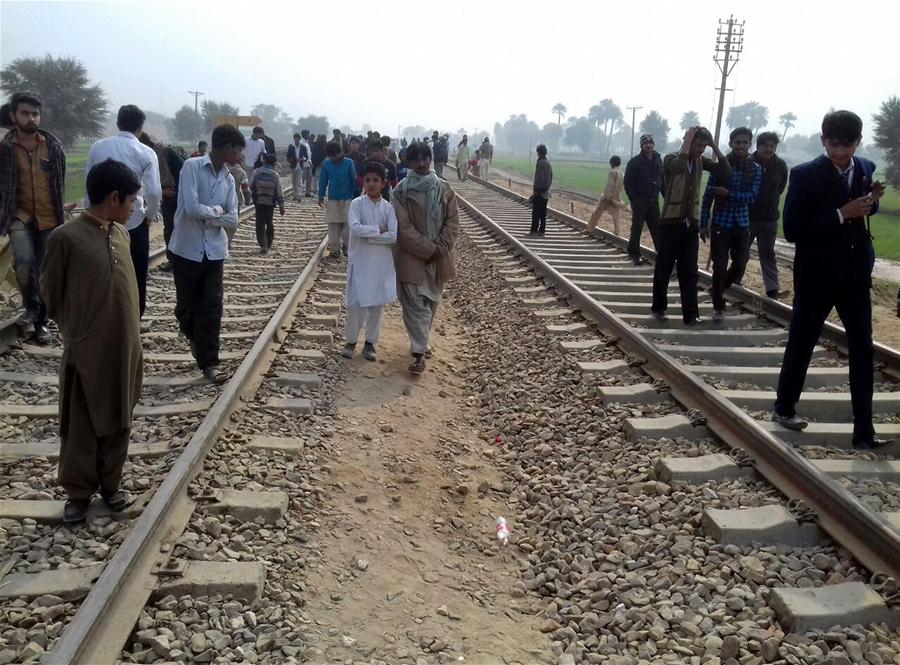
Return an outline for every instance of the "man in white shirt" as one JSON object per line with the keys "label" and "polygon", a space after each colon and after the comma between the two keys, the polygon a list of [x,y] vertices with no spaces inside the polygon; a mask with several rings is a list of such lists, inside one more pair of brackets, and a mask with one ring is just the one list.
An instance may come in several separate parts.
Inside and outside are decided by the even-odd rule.
{"label": "man in white shirt", "polygon": [[176,290],[175,314],[181,331],[189,341],[192,353],[205,378],[212,383],[222,383],[229,377],[219,367],[220,330],[223,307],[223,264],[229,254],[227,231],[237,229],[239,205],[233,177],[226,166],[240,162],[246,138],[231,124],[222,124],[212,131],[210,152],[202,157],[188,159],[182,167],[179,184],[177,207],[169,250]]}
{"label": "man in white shirt", "polygon": [[262,157],[266,151],[265,143],[262,137],[264,133],[261,127],[256,127],[253,131],[250,139],[246,139],[246,146],[244,152],[244,160],[245,170],[249,175],[262,161]]}
{"label": "man in white shirt", "polygon": [[311,156],[312,156],[309,130],[303,129],[301,132],[301,139],[300,144],[306,148],[306,153],[309,158],[301,164],[302,172],[302,179],[306,198],[312,197],[313,172]]}
{"label": "man in white shirt", "polygon": [[[85,166],[85,173],[89,173],[93,166],[109,159],[124,163],[133,171],[141,183],[141,189],[136,196],[131,216],[126,225],[130,238],[130,251],[138,284],[142,332],[149,332],[149,321],[143,321],[146,303],[146,289],[149,258],[149,222],[155,219],[160,208],[162,192],[158,159],[154,150],[138,141],[146,118],[145,113],[136,105],[124,105],[118,110],[117,119],[118,135],[99,140],[92,146]],[[85,209],[91,204],[85,198]]]}

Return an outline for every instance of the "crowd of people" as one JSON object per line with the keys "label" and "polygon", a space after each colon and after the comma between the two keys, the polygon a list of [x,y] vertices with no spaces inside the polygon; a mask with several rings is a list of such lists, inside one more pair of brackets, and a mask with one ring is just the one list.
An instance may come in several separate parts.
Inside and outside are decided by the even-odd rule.
{"label": "crowd of people", "polygon": [[[8,131],[0,143],[0,234],[7,235],[24,308],[23,318],[38,345],[51,341],[47,320],[56,321],[64,348],[60,371],[60,482],[67,494],[65,521],[81,521],[96,490],[111,509],[120,511],[130,500],[119,488],[133,414],[141,390],[143,363],[140,336],[152,327],[145,315],[151,222],[162,216],[168,263],[175,285],[175,317],[200,371],[210,383],[228,380],[219,358],[224,266],[242,205],[255,205],[256,235],[261,254],[269,253],[275,238],[274,209],[285,215],[285,202],[274,141],[256,126],[248,139],[234,125],[220,124],[189,158],[181,147],[154,140],[144,132],[145,113],[135,105],[124,105],[117,112],[118,134],[95,142],[87,158],[84,209],[73,221],[63,223],[72,206],[64,203],[66,157],[60,139],[40,127],[42,100],[34,93],[20,92],[0,112]],[[641,136],[641,150],[621,173],[621,158],[612,156],[607,186],[586,228],[590,235],[603,212],[610,212],[618,234],[626,192],[633,212],[627,252],[637,266],[643,263],[639,239],[646,223],[656,250],[651,311],[656,322],[666,322],[668,284],[673,270],[678,277],[684,325],[700,324],[697,291],[699,241],[711,242],[713,321],[725,321],[725,289],[741,282],[754,238],[758,244],[768,297],[782,297],[774,255],[781,192],[788,186],[783,225],[787,239],[796,243],[793,313],[773,418],[791,430],[807,427],[795,412],[813,349],[827,315],[835,306],[847,332],[854,420],[853,446],[866,449],[880,445],[872,427],[873,359],[870,288],[874,254],[866,220],[876,209],[885,186],[873,179],[874,164],[853,154],[861,139],[862,121],[850,111],[829,112],[821,126],[825,156],[790,171],[776,154],[778,135],[762,133],[751,155],[752,131],[739,127],[730,134],[729,153],[724,156],[705,127],[689,128],[680,150],[661,158],[650,135]],[[363,358],[375,361],[384,305],[399,301],[412,355],[409,373],[422,374],[432,353],[429,337],[445,284],[455,276],[454,246],[460,229],[457,196],[442,174],[451,157],[447,134],[400,142],[372,131],[365,136],[346,136],[335,129],[330,141],[302,129],[286,149],[294,200],[311,199],[316,176],[317,204],[324,208],[330,262],[347,260],[345,358],[352,358],[364,330]],[[531,236],[544,236],[553,174],[545,145],[539,145],[533,186]],[[485,137],[471,160],[466,135],[453,151],[458,180],[465,180],[470,169],[487,179],[494,149]],[[705,189],[701,186],[703,170],[710,173]]]}

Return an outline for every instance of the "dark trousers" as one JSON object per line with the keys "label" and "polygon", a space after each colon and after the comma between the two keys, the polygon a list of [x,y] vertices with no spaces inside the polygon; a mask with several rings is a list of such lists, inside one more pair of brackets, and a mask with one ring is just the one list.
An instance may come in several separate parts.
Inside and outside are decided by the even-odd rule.
{"label": "dark trousers", "polygon": [[795,295],[789,333],[778,384],[775,409],[780,415],[793,416],[802,391],[812,354],[827,316],[835,308],[846,331],[849,356],[849,376],[855,437],[867,437],[874,433],[872,418],[873,370],[872,310],[870,292],[867,287],[852,285],[837,291],[812,284],[799,289],[795,278]]}
{"label": "dark trousers", "polygon": [[645,222],[655,247],[658,251],[658,234],[660,215],[658,196],[647,199],[638,199],[631,201],[632,215],[632,221],[627,252],[630,257],[637,258],[641,256],[640,251],[641,239]]}
{"label": "dark trousers", "polygon": [[[728,228],[714,225],[711,230],[710,237],[710,253],[713,267],[712,288],[712,297],[714,309],[724,309],[726,305],[724,294],[725,290],[734,284],[740,284],[744,275],[750,252],[750,235],[747,227],[741,227],[737,226]],[[729,256],[731,262],[729,266]]]}
{"label": "dark trousers", "polygon": [[533,196],[532,219],[530,230],[531,233],[545,233],[548,199],[539,195]]}
{"label": "dark trousers", "polygon": [[15,275],[22,295],[23,307],[34,323],[35,329],[47,324],[47,311],[40,294],[39,280],[47,241],[52,229],[40,231],[36,219],[25,222],[16,219],[11,223],[8,233],[13,258]]}
{"label": "dark trousers", "polygon": [[97,436],[92,422],[84,389],[74,367],[67,365],[64,376],[64,401],[60,404],[61,442],[58,466],[58,481],[70,499],[80,500],[89,499],[99,489],[104,493],[110,494],[118,490],[128,449],[130,429],[124,429],[106,436]]}
{"label": "dark trousers", "polygon": [[140,314],[143,318],[146,305],[147,277],[149,264],[149,224],[145,218],[138,227],[129,230],[130,240],[130,252],[136,275],[139,295]]}
{"label": "dark trousers", "polygon": [[256,236],[258,244],[260,248],[267,251],[272,245],[274,238],[274,224],[273,220],[274,214],[274,206],[257,204],[255,207],[255,218]]}
{"label": "dark trousers", "polygon": [[699,314],[697,291],[698,275],[698,265],[699,235],[697,227],[679,224],[663,224],[659,226],[656,244],[657,257],[654,269],[652,307],[653,312],[665,312],[668,305],[667,291],[673,268],[677,270],[683,316],[685,322],[695,319]]}
{"label": "dark trousers", "polygon": [[750,247],[756,241],[766,293],[780,290],[776,253],[775,248],[779,219],[765,221],[755,220],[750,220]]}
{"label": "dark trousers", "polygon": [[161,202],[160,207],[163,220],[163,227],[164,241],[167,248],[174,228],[174,219],[177,207],[177,197],[168,198],[164,196]]}
{"label": "dark trousers", "polygon": [[204,258],[201,262],[194,261],[172,254],[170,258],[176,290],[176,302],[175,313],[181,331],[191,343],[198,366],[201,370],[219,364],[220,332],[223,304],[223,261]]}

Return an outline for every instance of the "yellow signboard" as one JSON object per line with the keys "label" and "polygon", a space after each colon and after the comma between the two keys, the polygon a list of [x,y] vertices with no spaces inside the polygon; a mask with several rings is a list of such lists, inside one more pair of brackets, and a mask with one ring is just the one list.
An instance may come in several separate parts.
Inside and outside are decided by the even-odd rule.
{"label": "yellow signboard", "polygon": [[250,115],[248,116],[224,116],[216,117],[214,121],[215,125],[230,124],[240,127],[254,127],[262,124],[262,119],[257,116]]}

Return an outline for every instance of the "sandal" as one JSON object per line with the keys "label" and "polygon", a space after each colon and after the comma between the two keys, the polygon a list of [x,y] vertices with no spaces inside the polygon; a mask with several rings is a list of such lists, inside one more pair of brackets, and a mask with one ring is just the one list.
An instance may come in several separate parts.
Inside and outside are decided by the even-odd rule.
{"label": "sandal", "polygon": [[430,346],[425,351],[423,355],[424,359],[431,359],[433,356],[433,352]]}
{"label": "sandal", "polygon": [[426,364],[425,359],[421,356],[417,356],[412,364],[408,368],[410,373],[416,375],[420,375],[424,373],[426,368]]}

